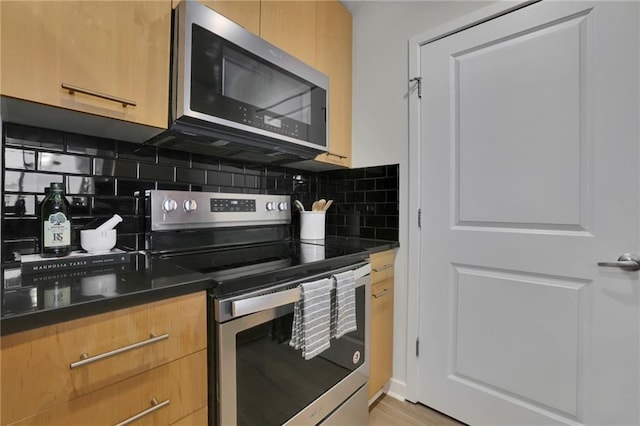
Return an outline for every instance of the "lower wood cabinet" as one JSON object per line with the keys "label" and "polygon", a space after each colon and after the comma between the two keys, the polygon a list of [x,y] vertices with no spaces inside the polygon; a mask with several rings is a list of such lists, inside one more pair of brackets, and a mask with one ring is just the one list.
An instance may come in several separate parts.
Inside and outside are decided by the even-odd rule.
{"label": "lower wood cabinet", "polygon": [[[200,292],[3,336],[0,340],[1,407],[0,424],[7,425],[20,421],[24,424],[57,424],[57,417],[67,417],[69,421],[60,424],[118,423],[136,412],[151,408],[152,397],[159,402],[173,398],[170,410],[160,409],[155,411],[174,413],[165,419],[165,414],[152,415],[155,424],[170,424],[206,406],[207,347],[206,322],[206,294]],[[116,412],[123,419],[112,419],[116,406],[125,410]],[[172,396],[170,389],[179,384],[179,394]],[[99,356],[108,353],[114,354],[104,359]]]}
{"label": "lower wood cabinet", "polygon": [[371,287],[370,362],[369,395],[369,400],[387,383],[392,376],[393,356],[394,273],[394,250],[390,250],[371,255],[371,279],[372,283]]}
{"label": "lower wood cabinet", "polygon": [[170,425],[207,406],[207,378],[201,368],[207,364],[205,349],[96,391],[64,403],[12,424],[16,426],[38,426],[42,425],[55,426],[80,425],[112,425],[119,424],[140,415],[135,422],[136,425]]}

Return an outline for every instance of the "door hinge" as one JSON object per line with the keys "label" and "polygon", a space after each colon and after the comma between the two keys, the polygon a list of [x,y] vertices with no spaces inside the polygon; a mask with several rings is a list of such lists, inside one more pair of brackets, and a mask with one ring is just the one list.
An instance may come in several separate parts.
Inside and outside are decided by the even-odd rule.
{"label": "door hinge", "polygon": [[416,357],[419,357],[419,338],[417,338],[416,341]]}
{"label": "door hinge", "polygon": [[421,228],[421,209],[418,209],[418,227]]}
{"label": "door hinge", "polygon": [[417,90],[418,98],[422,99],[421,98],[422,94],[422,77],[416,77],[409,79],[409,82],[417,82]]}

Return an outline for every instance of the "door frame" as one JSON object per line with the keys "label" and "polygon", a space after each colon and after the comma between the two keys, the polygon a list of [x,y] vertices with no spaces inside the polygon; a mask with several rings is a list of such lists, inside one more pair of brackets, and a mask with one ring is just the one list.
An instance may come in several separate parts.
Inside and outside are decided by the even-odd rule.
{"label": "door frame", "polygon": [[[511,12],[542,0],[518,0],[512,1],[502,0],[423,33],[414,36],[409,39],[408,94],[409,108],[409,201],[408,205],[409,211],[408,217],[410,226],[408,245],[408,277],[407,300],[407,316],[409,320],[407,326],[406,371],[415,373],[407,374],[406,391],[405,399],[414,402],[418,402],[419,366],[417,352],[417,343],[420,332],[420,315],[421,237],[418,226],[419,220],[428,220],[423,214],[421,219],[418,212],[422,204],[420,199],[421,189],[421,166],[420,162],[421,154],[420,142],[421,138],[420,116],[421,106],[417,88],[417,82],[413,79],[420,76],[420,50],[422,46]],[[420,351],[428,350],[423,341]]]}

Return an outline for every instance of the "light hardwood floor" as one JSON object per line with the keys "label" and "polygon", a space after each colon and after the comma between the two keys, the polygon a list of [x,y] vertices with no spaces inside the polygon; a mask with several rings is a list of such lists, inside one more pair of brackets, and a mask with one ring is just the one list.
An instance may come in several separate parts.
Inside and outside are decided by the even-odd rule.
{"label": "light hardwood floor", "polygon": [[415,404],[405,401],[400,401],[384,394],[370,406],[369,421],[369,426],[382,426],[399,425],[406,426],[410,425],[433,426],[458,426],[465,425],[447,416],[420,404]]}

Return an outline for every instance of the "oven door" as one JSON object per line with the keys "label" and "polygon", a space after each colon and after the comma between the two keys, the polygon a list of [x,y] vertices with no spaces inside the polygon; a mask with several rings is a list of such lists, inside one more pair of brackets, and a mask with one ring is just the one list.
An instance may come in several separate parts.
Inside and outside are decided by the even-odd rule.
{"label": "oven door", "polygon": [[[368,352],[370,277],[368,273],[356,279],[356,310],[357,330],[347,334],[338,339],[331,339],[331,347],[310,360],[305,360],[299,351],[289,346],[293,316],[293,303],[286,291],[282,292],[283,303],[260,311],[260,297],[269,305],[273,305],[276,293],[244,299],[237,307],[243,309],[251,305],[256,312],[216,325],[217,349],[217,420],[220,425],[248,425],[317,424],[339,407],[368,382]],[[364,403],[360,410],[366,414],[367,407]],[[362,270],[370,271],[368,263]]]}

